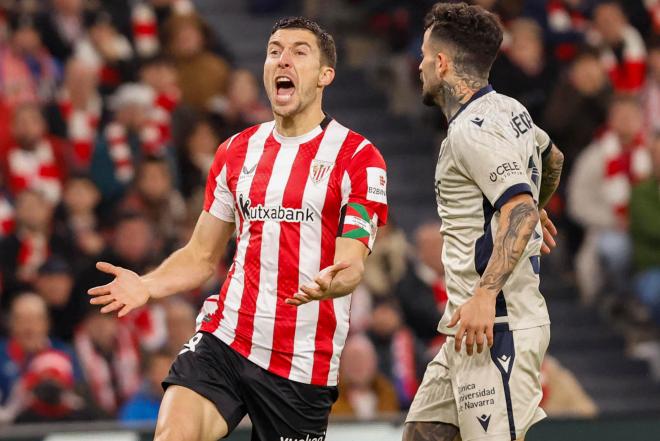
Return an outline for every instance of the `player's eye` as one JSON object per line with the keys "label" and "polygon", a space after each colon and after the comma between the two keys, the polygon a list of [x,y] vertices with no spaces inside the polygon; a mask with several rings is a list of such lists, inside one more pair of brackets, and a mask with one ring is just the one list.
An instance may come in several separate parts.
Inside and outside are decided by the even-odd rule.
{"label": "player's eye", "polygon": [[272,49],[269,51],[269,55],[275,56],[279,55],[280,51],[277,49]]}

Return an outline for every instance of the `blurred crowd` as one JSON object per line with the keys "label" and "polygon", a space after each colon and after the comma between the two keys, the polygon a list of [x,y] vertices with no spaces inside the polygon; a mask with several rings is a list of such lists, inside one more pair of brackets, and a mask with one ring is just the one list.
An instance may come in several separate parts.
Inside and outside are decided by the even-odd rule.
{"label": "blurred crowd", "polygon": [[119,418],[126,421],[155,419],[162,392],[160,384],[175,356],[194,331],[197,308],[208,295],[217,291],[231,262],[231,248],[211,281],[199,290],[149,306],[121,320],[101,314],[89,304],[87,289],[112,280],[95,269],[95,261],[109,261],[143,274],[187,241],[202,206],[204,186],[217,146],[226,136],[273,117],[261,97],[259,81],[249,72],[233,64],[233,58],[189,0],[113,1],[56,0],[48,1],[0,1],[0,314],[0,423]]}
{"label": "blurred crowd", "polygon": [[[0,423],[117,418],[126,422],[155,419],[162,394],[160,383],[176,354],[194,331],[197,308],[223,282],[233,254],[231,246],[213,278],[199,290],[151,304],[121,319],[103,314],[88,304],[87,289],[112,280],[93,266],[102,259],[143,274],[187,241],[201,209],[205,179],[220,141],[245,127],[273,118],[253,74],[234,64],[234,57],[188,0],[0,0],[0,312],[3,316],[0,343]],[[549,210],[561,229],[563,249],[554,257],[568,277],[575,277],[585,304],[608,298],[611,313],[622,310],[626,320],[654,329],[660,321],[660,2],[598,2],[583,0],[477,1],[501,14],[507,30],[504,49],[491,74],[495,89],[520,100],[566,155],[564,181]],[[399,412],[410,404],[426,366],[444,340],[435,330],[446,301],[438,222],[426,221],[408,235],[394,224],[381,229],[362,284],[353,296],[351,329],[341,366],[340,396],[333,413],[367,419],[384,412]],[[323,14],[331,3],[342,3],[363,13],[353,16],[365,34],[387,46],[386,73],[391,112],[423,118],[417,82],[422,15],[433,1],[336,0],[331,2],[305,1],[305,9]],[[543,371],[546,394],[543,405],[549,414],[595,415],[596,407],[567,370],[548,356]],[[277,10],[277,1],[252,2],[257,10]],[[439,114],[433,114],[439,132],[444,131]]]}

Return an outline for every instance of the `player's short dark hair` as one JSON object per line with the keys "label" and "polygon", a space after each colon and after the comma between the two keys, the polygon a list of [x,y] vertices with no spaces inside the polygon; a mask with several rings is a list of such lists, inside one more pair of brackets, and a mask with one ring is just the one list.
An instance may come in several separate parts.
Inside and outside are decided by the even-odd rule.
{"label": "player's short dark hair", "polygon": [[454,62],[458,68],[470,75],[483,78],[487,76],[499,50],[503,37],[502,27],[497,16],[479,6],[462,3],[436,3],[426,17],[424,30],[431,29],[431,38],[436,41],[449,44],[455,49]]}
{"label": "player's short dark hair", "polygon": [[316,36],[318,45],[321,53],[321,64],[335,68],[337,59],[336,48],[334,38],[316,22],[307,18],[298,16],[299,17],[288,17],[278,20],[273,27],[271,31],[271,35],[281,29],[304,29],[311,32]]}

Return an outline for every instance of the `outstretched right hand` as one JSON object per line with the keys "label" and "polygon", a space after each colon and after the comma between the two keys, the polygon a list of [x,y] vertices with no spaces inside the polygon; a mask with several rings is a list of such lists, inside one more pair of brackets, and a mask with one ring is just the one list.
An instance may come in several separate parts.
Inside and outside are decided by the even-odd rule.
{"label": "outstretched right hand", "polygon": [[89,295],[96,296],[90,300],[90,304],[101,305],[106,305],[101,308],[101,313],[107,313],[119,310],[118,316],[123,317],[131,311],[145,304],[148,300],[150,296],[148,288],[139,275],[134,272],[121,267],[115,266],[106,262],[97,262],[96,269],[115,276],[113,281],[105,285],[92,288],[87,291]]}

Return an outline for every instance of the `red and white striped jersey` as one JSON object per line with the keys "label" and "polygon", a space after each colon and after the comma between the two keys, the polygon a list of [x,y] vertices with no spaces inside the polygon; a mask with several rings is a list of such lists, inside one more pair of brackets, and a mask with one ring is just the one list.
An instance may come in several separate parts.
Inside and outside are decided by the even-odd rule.
{"label": "red and white striped jersey", "polygon": [[296,137],[284,137],[278,134],[272,121],[248,129],[230,138],[219,147],[207,181],[204,209],[221,220],[235,222],[237,230],[237,250],[228,276],[219,294],[207,299],[198,318],[198,329],[212,333],[251,361],[275,374],[295,381],[320,385],[336,385],[339,360],[349,328],[350,295],[341,298],[310,302],[297,308],[285,303],[304,284],[313,280],[320,270],[334,263],[335,239],[339,235],[360,240],[371,249],[378,226],[385,223],[387,214],[385,162],[377,149],[365,138],[328,117],[310,133]]}

